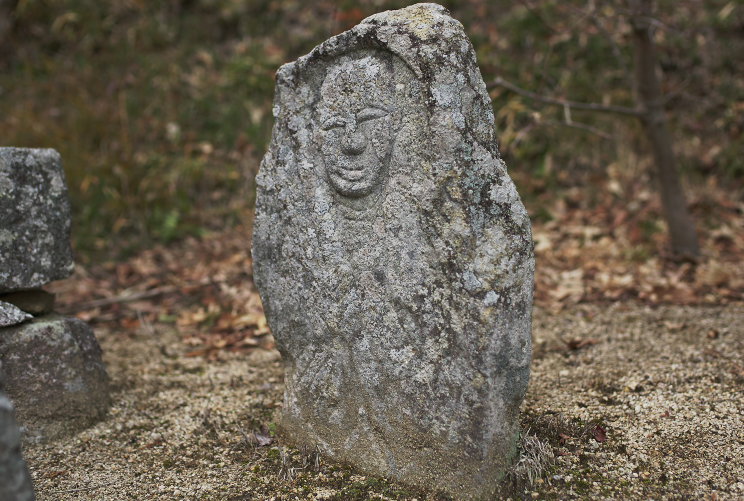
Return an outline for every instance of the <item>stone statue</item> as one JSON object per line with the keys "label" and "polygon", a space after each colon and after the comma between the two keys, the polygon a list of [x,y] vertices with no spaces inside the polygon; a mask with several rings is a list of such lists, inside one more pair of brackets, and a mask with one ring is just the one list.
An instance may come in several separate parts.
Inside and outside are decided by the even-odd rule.
{"label": "stone statue", "polygon": [[269,322],[287,366],[283,427],[285,439],[296,444],[319,445],[326,454],[371,473],[389,476],[410,484],[437,488],[469,498],[493,494],[515,453],[519,407],[528,383],[534,259],[529,219],[500,158],[494,136],[491,105],[469,41],[461,25],[436,4],[418,4],[405,9],[378,14],[315,48],[310,54],[280,68],[277,79],[272,142],[257,177],[257,206],[253,242],[254,273]]}

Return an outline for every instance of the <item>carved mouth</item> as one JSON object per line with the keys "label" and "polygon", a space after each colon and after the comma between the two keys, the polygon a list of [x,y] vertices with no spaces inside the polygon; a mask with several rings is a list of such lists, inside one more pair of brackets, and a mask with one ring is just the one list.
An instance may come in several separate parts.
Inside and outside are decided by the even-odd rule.
{"label": "carved mouth", "polygon": [[347,181],[354,182],[359,181],[363,179],[367,176],[367,171],[364,167],[354,168],[337,166],[334,170],[334,174]]}

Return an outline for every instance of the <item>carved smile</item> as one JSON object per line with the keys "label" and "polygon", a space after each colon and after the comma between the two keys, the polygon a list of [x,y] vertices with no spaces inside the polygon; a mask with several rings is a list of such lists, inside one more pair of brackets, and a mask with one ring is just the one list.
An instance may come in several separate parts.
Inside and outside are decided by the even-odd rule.
{"label": "carved smile", "polygon": [[366,167],[361,167],[357,168],[337,166],[334,170],[333,174],[347,181],[354,182],[359,181],[367,177],[368,173]]}

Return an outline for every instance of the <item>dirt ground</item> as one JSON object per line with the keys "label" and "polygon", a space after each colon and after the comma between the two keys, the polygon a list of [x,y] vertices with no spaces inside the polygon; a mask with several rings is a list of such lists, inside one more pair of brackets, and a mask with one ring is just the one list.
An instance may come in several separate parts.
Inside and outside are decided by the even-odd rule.
{"label": "dirt ground", "polygon": [[[634,303],[579,305],[558,313],[536,308],[534,316],[534,357],[530,387],[523,408],[522,457],[504,488],[504,499],[744,499],[744,305],[736,303],[718,307],[664,306],[652,308]],[[256,349],[250,353],[220,353],[215,360],[190,356],[173,325],[147,323],[125,335],[99,324],[97,331],[114,385],[114,404],[107,419],[76,436],[44,444],[26,444],[25,453],[40,501],[55,500],[203,499],[207,500],[322,499],[449,499],[440,494],[407,488],[384,479],[365,477],[343,466],[331,464],[314,451],[287,449],[273,433],[281,405],[282,383],[281,363],[277,351]]]}

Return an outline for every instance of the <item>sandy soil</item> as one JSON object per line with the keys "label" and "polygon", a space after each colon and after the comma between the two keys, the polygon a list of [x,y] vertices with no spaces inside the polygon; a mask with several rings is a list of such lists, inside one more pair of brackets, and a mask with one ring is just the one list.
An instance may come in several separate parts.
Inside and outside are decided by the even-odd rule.
{"label": "sandy soil", "polygon": [[[541,499],[744,499],[744,304],[715,307],[646,307],[631,302],[611,305],[582,305],[559,313],[535,310],[533,376],[523,412],[523,456],[504,492],[504,497]],[[81,500],[206,499],[210,500],[289,499],[448,499],[443,496],[360,475],[345,467],[330,464],[313,451],[285,449],[280,438],[267,445],[281,403],[282,381],[281,364],[277,352],[255,351],[250,354],[223,354],[215,361],[183,356],[188,350],[173,326],[155,324],[128,335],[97,328],[114,386],[114,404],[106,420],[76,436],[44,444],[26,444],[25,452],[40,500]]]}

